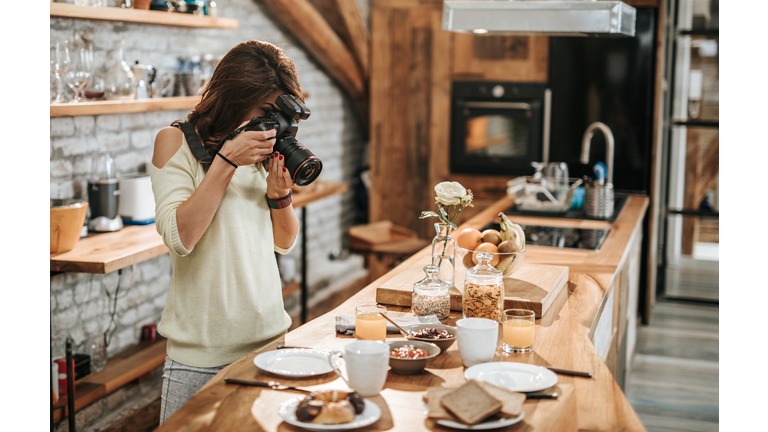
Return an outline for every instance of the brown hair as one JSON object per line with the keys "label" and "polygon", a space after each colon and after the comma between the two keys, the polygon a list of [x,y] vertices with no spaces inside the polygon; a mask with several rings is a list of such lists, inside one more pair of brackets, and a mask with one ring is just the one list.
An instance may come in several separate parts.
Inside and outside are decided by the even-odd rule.
{"label": "brown hair", "polygon": [[189,115],[188,120],[195,128],[208,151],[229,133],[238,127],[243,121],[242,115],[265,102],[268,96],[279,90],[290,94],[303,101],[300,86],[293,61],[284,54],[283,50],[269,43],[255,40],[250,40],[239,44],[233,48],[221,59],[201,96],[201,100]]}

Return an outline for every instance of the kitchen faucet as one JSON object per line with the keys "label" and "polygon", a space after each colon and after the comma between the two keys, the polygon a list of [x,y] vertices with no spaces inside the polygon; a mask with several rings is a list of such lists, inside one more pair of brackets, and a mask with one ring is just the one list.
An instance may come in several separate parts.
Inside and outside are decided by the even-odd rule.
{"label": "kitchen faucet", "polygon": [[589,157],[591,141],[595,130],[598,129],[602,131],[606,139],[607,152],[606,156],[607,172],[606,185],[612,185],[613,174],[614,144],[614,137],[610,128],[605,124],[601,122],[594,122],[588,126],[584,134],[582,142],[582,148],[580,162],[583,164],[589,164]]}

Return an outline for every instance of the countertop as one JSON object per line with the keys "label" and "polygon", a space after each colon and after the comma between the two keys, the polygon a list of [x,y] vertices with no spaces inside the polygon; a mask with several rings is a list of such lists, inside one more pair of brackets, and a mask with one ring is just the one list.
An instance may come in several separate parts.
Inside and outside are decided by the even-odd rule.
{"label": "countertop", "polygon": [[[631,248],[641,241],[642,223],[648,204],[647,196],[630,195],[616,222],[564,220],[515,216],[515,223],[573,227],[602,228],[609,226],[611,231],[599,252],[532,246],[526,252],[525,262],[568,266],[570,270],[568,285],[545,315],[537,321],[534,353],[507,355],[498,348],[494,361],[509,361],[593,372],[592,379],[559,375],[555,390],[562,394],[558,400],[526,400],[524,421],[501,430],[640,430],[645,430],[593,343],[596,323],[631,254]],[[279,343],[295,346],[340,349],[354,338],[334,333],[336,315],[354,315],[355,305],[375,303],[376,287],[405,269],[419,264],[430,253],[427,247],[350,298],[336,309],[288,333],[284,341],[277,341],[227,366],[160,427],[159,431],[204,430],[288,431],[297,429],[283,422],[277,412],[280,404],[301,394],[224,383],[225,376],[249,379],[274,380],[311,389],[346,388],[341,380],[332,374],[310,379],[290,379],[262,373],[253,363],[254,356],[273,349]],[[464,381],[462,364],[456,343],[449,350],[432,360],[424,373],[417,375],[400,375],[390,372],[384,389],[378,396],[367,399],[381,407],[382,419],[360,431],[386,431],[452,430],[435,424],[424,416],[422,398],[425,388]],[[508,197],[496,202],[459,227],[482,227],[514,202]],[[409,308],[389,306],[389,316],[409,314]],[[460,312],[452,312],[443,324],[453,325],[461,316]],[[388,335],[388,340],[402,339],[400,335]]]}

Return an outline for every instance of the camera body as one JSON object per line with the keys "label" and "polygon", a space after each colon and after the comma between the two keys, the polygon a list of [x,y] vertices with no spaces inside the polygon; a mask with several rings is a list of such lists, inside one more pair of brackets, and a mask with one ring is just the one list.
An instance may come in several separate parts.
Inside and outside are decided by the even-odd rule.
{"label": "camera body", "polygon": [[276,103],[280,110],[268,110],[263,117],[255,117],[242,127],[233,132],[233,136],[243,131],[259,130],[264,131],[273,129],[277,131],[273,150],[279,152],[284,158],[284,164],[296,184],[300,186],[308,185],[318,177],[322,169],[322,161],[295,138],[298,130],[298,121],[307,119],[311,114],[308,108],[299,100],[291,95],[284,94],[277,98]]}

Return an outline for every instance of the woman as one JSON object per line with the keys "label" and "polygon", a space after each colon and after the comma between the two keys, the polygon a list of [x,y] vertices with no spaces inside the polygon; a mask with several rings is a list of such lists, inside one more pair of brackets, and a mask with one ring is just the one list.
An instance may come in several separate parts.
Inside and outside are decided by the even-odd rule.
{"label": "woman", "polygon": [[229,133],[255,116],[263,116],[265,110],[276,110],[275,101],[280,94],[289,94],[303,100],[293,62],[276,46],[258,41],[246,41],[231,49],[218,64],[198,104],[187,118],[209,153],[215,153],[212,164],[204,164],[195,159],[181,130],[175,127],[165,127],[157,134],[152,161],[151,176],[156,205],[156,227],[170,251],[173,274],[158,332],[168,339],[162,391],[161,424],[224,366],[283,336],[292,322],[282,303],[281,283],[274,253],[286,254],[294,247],[299,225],[298,219],[290,203],[293,181],[284,166],[283,156],[273,151],[276,130],[243,132],[225,142],[218,153],[210,151]]}

